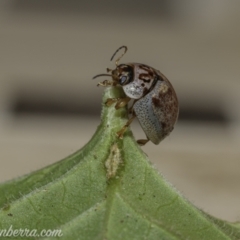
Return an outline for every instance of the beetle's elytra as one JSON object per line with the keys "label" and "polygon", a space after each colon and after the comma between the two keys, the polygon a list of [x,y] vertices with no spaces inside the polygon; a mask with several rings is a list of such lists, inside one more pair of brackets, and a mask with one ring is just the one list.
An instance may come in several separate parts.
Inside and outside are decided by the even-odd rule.
{"label": "beetle's elytra", "polygon": [[122,138],[125,131],[136,116],[142,128],[146,135],[147,139],[137,141],[141,145],[146,144],[149,140],[155,144],[159,144],[164,138],[170,134],[173,129],[178,117],[179,107],[177,96],[169,80],[159,71],[151,67],[144,64],[134,63],[120,64],[119,66],[118,62],[127,51],[127,46],[122,46],[116,50],[111,59],[111,61],[120,49],[125,49],[124,53],[115,61],[116,66],[115,70],[107,69],[108,74],[102,74],[96,75],[93,79],[102,76],[109,76],[113,79],[98,83],[98,86],[112,86],[121,85],[126,95],[126,98],[110,99],[107,100],[106,104],[110,105],[116,102],[115,109],[126,106],[131,99],[134,99],[133,104],[129,109],[129,111],[132,115],[129,120],[117,134],[119,138]]}

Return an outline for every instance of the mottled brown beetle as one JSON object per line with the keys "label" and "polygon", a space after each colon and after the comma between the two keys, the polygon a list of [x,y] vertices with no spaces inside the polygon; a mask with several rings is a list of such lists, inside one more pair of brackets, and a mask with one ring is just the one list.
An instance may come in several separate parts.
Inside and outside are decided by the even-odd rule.
{"label": "mottled brown beetle", "polygon": [[102,74],[96,75],[93,79],[102,76],[111,76],[113,80],[108,80],[98,83],[98,86],[112,86],[121,85],[126,95],[126,98],[112,98],[107,100],[106,104],[109,106],[114,103],[116,103],[115,108],[118,109],[127,105],[130,100],[133,99],[133,105],[129,109],[132,116],[119,132],[117,132],[118,137],[122,138],[124,133],[135,117],[137,117],[140,124],[146,135],[147,139],[138,140],[139,145],[145,145],[149,140],[158,145],[164,138],[170,134],[173,129],[178,117],[179,108],[178,101],[175,91],[168,79],[158,70],[144,64],[134,63],[122,64],[118,65],[118,62],[127,51],[127,46],[122,46],[116,50],[111,59],[111,61],[120,49],[125,49],[124,53],[115,61],[116,69],[112,70],[107,68],[107,72],[112,74]]}

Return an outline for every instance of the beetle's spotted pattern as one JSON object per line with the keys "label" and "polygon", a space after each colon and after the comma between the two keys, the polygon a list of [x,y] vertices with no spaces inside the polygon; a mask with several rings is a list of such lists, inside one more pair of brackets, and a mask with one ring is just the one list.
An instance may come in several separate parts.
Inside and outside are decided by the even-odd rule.
{"label": "beetle's spotted pattern", "polygon": [[138,63],[117,64],[121,57],[127,52],[127,46],[122,46],[116,51],[111,59],[112,60],[115,55],[120,49],[124,48],[125,52],[116,61],[116,68],[113,70],[108,69],[106,70],[112,74],[100,74],[94,77],[95,78],[101,76],[111,76],[113,81],[106,80],[98,84],[103,86],[114,85],[121,85],[127,97],[122,99],[109,99],[107,103],[117,102],[115,108],[126,106],[131,99],[135,99],[131,108],[132,111],[132,116],[123,128],[117,133],[121,139],[126,129],[131,123],[134,117],[138,118],[139,122],[147,137],[147,140],[139,140],[138,142],[143,145],[149,140],[156,144],[157,144],[170,134],[174,127],[175,122],[177,121],[179,109],[177,96],[169,80],[159,71],[147,65]]}

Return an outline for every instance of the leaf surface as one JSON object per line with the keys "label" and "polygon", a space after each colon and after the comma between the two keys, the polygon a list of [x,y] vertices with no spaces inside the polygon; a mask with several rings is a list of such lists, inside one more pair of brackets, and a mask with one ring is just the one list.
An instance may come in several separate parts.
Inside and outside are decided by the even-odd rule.
{"label": "leaf surface", "polygon": [[[36,229],[38,234],[43,230],[60,229],[63,235],[59,239],[75,240],[79,239],[88,240],[123,240],[159,239],[172,240],[188,239],[199,240],[213,240],[240,239],[240,231],[239,224],[232,224],[214,218],[196,208],[182,196],[163,178],[151,164],[145,154],[137,144],[129,129],[122,140],[116,137],[116,132],[120,130],[127,121],[127,109],[115,110],[114,106],[107,107],[103,103],[102,119],[101,123],[91,140],[80,150],[66,158],[56,163],[38,171],[4,183],[0,185],[0,234],[4,235],[4,229]],[[121,88],[107,88],[104,93],[103,102],[108,98],[124,97]],[[22,239],[53,239],[53,237],[28,237],[24,235]],[[17,239],[9,237],[5,239]]]}

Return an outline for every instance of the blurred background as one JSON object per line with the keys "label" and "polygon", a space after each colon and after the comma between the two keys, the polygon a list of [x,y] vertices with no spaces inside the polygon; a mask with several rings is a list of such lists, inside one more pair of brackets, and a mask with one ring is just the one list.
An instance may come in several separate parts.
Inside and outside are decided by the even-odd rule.
{"label": "blurred background", "polygon": [[[114,68],[114,63],[109,61],[115,50],[122,45],[127,45],[129,50],[121,61],[145,63],[160,70],[172,83],[177,93],[180,104],[180,117],[173,133],[157,147],[150,142],[143,148],[153,163],[167,179],[184,195],[197,206],[220,218],[232,221],[240,221],[240,113],[239,109],[240,97],[240,1],[210,0],[161,0],[137,1],[117,0],[113,1],[35,0],[0,0],[0,157],[1,161],[0,174],[1,182],[38,169],[57,161],[81,148],[92,136],[100,122],[101,98],[104,89],[96,87],[97,81],[90,80],[94,75],[105,72],[106,67]],[[136,120],[132,128],[137,139],[145,136]]]}

